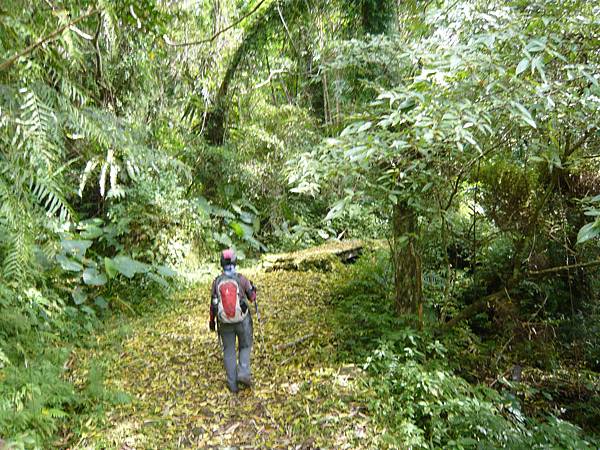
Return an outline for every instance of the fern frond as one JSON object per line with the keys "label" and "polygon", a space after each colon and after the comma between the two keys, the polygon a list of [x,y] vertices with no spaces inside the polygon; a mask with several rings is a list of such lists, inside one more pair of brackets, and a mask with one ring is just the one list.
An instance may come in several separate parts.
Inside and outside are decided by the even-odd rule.
{"label": "fern frond", "polygon": [[111,57],[115,57],[117,48],[117,30],[119,27],[120,18],[116,16],[113,12],[114,5],[112,1],[108,0],[100,0],[99,5],[105,13],[101,14],[102,26],[103,33],[105,37],[105,43],[107,51]]}
{"label": "fern frond", "polygon": [[87,97],[84,93],[83,88],[68,77],[62,71],[52,67],[48,72],[52,85],[72,104],[80,106],[86,105]]}
{"label": "fern frond", "polygon": [[12,234],[8,236],[8,241],[5,250],[5,256],[2,269],[3,276],[6,280],[21,284],[25,279],[27,275],[26,269],[31,258],[33,246],[24,226],[12,227]]}
{"label": "fern frond", "polygon": [[15,215],[18,210],[19,203],[18,198],[15,198],[15,193],[13,187],[10,182],[8,182],[6,177],[2,170],[2,165],[0,165],[0,218],[3,218],[8,224],[12,223],[16,220]]}
{"label": "fern frond", "polygon": [[38,86],[34,89],[30,87],[22,90],[23,97],[19,117],[15,120],[17,127],[13,141],[23,157],[27,156],[29,164],[36,169],[50,169],[59,162],[63,155],[64,144],[58,118],[51,104],[56,103],[56,93],[49,92],[47,88]]}
{"label": "fern frond", "polygon": [[[2,234],[2,238],[0,241],[0,255],[3,256],[2,263],[2,275],[6,280],[18,282],[22,281],[25,277],[27,262],[31,254],[31,247],[28,248],[28,240],[25,226],[26,227],[28,223],[26,214],[23,210],[23,204],[19,196],[14,192],[13,187],[7,181],[5,176],[0,176],[0,200],[2,203],[0,206],[0,230]],[[21,217],[19,213],[23,213]]]}
{"label": "fern frond", "polygon": [[122,147],[123,143],[123,128],[116,117],[111,114],[97,110],[93,108],[84,108],[72,117],[75,128],[87,139],[105,149],[118,147]]}
{"label": "fern frond", "polygon": [[45,408],[42,410],[42,414],[45,415],[49,416],[53,418],[63,418],[68,417],[69,414],[66,412],[57,408]]}
{"label": "fern frond", "polygon": [[63,194],[60,188],[54,180],[50,178],[36,178],[31,181],[30,186],[33,194],[41,206],[43,207],[47,214],[53,216],[58,214],[59,219],[64,222],[65,221],[70,220],[73,215],[73,211]]}

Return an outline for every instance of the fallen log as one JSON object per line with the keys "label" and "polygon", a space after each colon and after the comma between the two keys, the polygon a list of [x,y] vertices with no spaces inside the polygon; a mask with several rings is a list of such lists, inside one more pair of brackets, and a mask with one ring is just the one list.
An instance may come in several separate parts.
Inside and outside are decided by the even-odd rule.
{"label": "fallen log", "polygon": [[284,270],[303,271],[315,270],[324,272],[333,270],[336,264],[340,263],[345,264],[353,263],[361,254],[364,248],[364,242],[357,240],[331,243],[298,252],[290,253],[268,255],[263,258],[262,264],[266,271]]}

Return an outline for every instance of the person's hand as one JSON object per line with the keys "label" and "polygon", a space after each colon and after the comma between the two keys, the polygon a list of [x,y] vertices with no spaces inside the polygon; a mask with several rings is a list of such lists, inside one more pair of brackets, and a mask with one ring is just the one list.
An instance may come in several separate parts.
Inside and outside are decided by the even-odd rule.
{"label": "person's hand", "polygon": [[209,325],[210,331],[214,332],[216,329],[216,324],[214,320],[210,321],[209,320]]}

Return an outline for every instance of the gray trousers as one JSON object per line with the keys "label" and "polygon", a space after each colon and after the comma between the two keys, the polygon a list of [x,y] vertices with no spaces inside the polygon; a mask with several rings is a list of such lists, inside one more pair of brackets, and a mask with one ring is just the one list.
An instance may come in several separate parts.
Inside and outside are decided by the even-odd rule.
{"label": "gray trousers", "polygon": [[[229,324],[219,323],[219,330],[223,344],[224,362],[227,378],[227,383],[230,390],[234,392],[238,391],[238,381],[249,385],[251,379],[250,358],[253,341],[253,332],[252,319],[249,313],[242,322],[235,324]],[[239,364],[236,355],[236,337],[237,337],[239,349]]]}

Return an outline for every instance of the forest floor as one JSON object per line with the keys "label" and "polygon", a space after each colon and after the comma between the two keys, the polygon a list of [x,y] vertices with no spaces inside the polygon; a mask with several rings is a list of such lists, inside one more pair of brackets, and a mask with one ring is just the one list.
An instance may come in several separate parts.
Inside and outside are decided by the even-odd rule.
{"label": "forest floor", "polygon": [[84,424],[69,448],[116,448],[120,449],[175,448],[364,448],[373,446],[368,440],[377,433],[367,414],[364,375],[361,369],[336,357],[336,323],[331,304],[336,286],[344,282],[347,270],[342,265],[340,270],[326,272],[308,271],[265,271],[259,268],[239,270],[256,284],[262,325],[254,317],[253,387],[234,395],[226,387],[221,352],[216,335],[208,330],[209,283],[205,282],[184,293],[173,301],[158,305],[154,311],[109,327],[97,339],[97,345],[83,356],[89,363],[78,362],[82,381],[91,360],[101,361],[104,368],[104,382],[109,391],[126,392],[130,400],[117,404]]}

